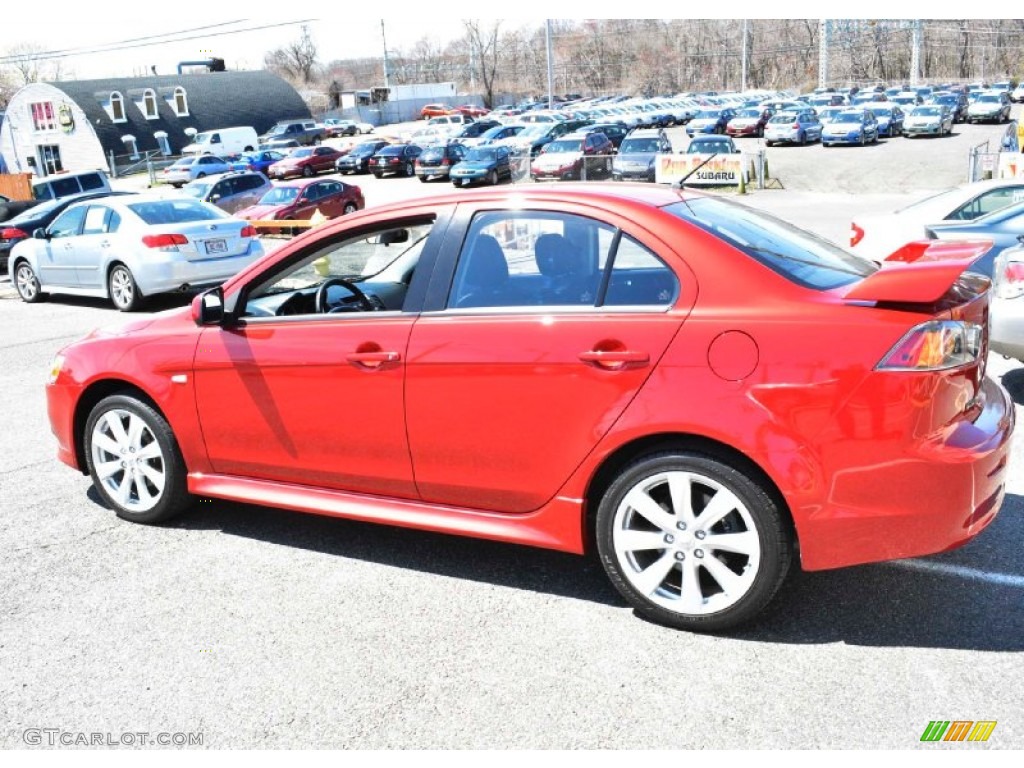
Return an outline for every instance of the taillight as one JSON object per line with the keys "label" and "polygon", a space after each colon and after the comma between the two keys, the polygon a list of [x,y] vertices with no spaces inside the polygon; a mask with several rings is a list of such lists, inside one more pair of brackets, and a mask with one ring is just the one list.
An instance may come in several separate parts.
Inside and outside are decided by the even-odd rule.
{"label": "taillight", "polygon": [[993,292],[1000,299],[1015,299],[1024,297],[1024,254],[1020,254],[1015,258],[1008,258],[1004,263],[1002,259],[997,260]]}
{"label": "taillight", "polygon": [[921,323],[906,334],[876,367],[880,370],[928,371],[948,369],[973,363],[978,360],[983,343],[984,329],[981,325],[967,321],[947,320]]}
{"label": "taillight", "polygon": [[257,233],[255,228],[251,225],[244,226],[241,231],[239,236],[242,238],[251,238],[256,237]]}
{"label": "taillight", "polygon": [[447,157],[443,157],[441,161],[442,165],[446,166],[451,164],[450,159]]}
{"label": "taillight", "polygon": [[20,229],[14,228],[4,228],[0,233],[0,239],[5,240],[27,239],[29,235]]}
{"label": "taillight", "polygon": [[793,129],[798,129],[800,128],[800,124],[798,123],[794,123],[792,126]]}
{"label": "taillight", "polygon": [[852,247],[857,245],[863,238],[865,233],[863,229],[855,223],[851,223],[850,238],[850,246]]}
{"label": "taillight", "polygon": [[186,236],[181,234],[159,234],[143,236],[142,241],[144,245],[150,248],[155,248],[169,250],[177,250],[177,246],[187,244],[188,240]]}

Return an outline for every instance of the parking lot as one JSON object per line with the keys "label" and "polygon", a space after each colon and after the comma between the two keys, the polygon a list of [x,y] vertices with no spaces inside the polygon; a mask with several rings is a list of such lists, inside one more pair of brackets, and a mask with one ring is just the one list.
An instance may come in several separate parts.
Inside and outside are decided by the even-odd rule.
{"label": "parking lot", "polygon": [[[59,464],[48,428],[43,386],[54,353],[92,328],[126,319],[103,301],[62,297],[32,307],[19,302],[6,275],[0,278],[1,380],[7,406],[0,411],[0,498],[4,498],[0,607],[0,711],[4,747],[23,747],[25,728],[54,728],[72,732],[200,732],[207,748],[339,747],[913,748],[930,720],[997,720],[991,739],[970,749],[1024,747],[1019,681],[1024,675],[1024,447],[1016,440],[1003,512],[983,535],[962,550],[926,559],[791,576],[764,619],[729,637],[698,636],[651,625],[631,615],[595,561],[563,554],[211,500],[165,526],[145,527],[121,521],[101,505],[88,480]],[[769,163],[786,189],[754,192],[745,200],[844,244],[852,216],[895,209],[922,193],[964,181],[969,147],[999,137],[1002,126],[958,126],[948,139],[889,140],[868,148],[781,147],[769,149]],[[359,175],[368,206],[453,189],[450,184]],[[1006,387],[1024,417],[1024,366],[992,355],[987,372]],[[324,417],[344,425],[345,403],[324,403]],[[182,296],[154,301],[147,312],[185,305]],[[676,150],[686,148],[683,128],[668,129]]]}

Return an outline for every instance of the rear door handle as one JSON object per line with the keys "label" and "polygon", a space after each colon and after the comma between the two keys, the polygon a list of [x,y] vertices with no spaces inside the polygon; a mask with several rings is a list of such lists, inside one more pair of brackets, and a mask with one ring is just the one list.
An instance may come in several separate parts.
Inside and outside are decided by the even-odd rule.
{"label": "rear door handle", "polygon": [[351,353],[346,356],[348,362],[358,367],[369,368],[378,368],[386,364],[399,362],[402,359],[399,353],[392,351],[368,351]]}
{"label": "rear door handle", "polygon": [[628,367],[640,367],[648,364],[650,360],[649,354],[643,351],[623,350],[591,350],[580,354],[579,359],[584,362],[591,363],[599,367],[611,370],[616,370]]}

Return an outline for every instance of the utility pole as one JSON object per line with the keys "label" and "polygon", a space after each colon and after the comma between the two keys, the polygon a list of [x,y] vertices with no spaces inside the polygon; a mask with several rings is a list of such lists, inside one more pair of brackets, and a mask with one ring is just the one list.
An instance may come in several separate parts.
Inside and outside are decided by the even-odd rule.
{"label": "utility pole", "polygon": [[827,19],[822,19],[819,23],[819,87],[826,87],[828,80],[828,73],[829,65],[828,58],[830,30],[831,30],[831,21]]}
{"label": "utility pole", "polygon": [[553,58],[551,28],[551,20],[546,18],[545,23],[546,55],[547,55],[547,79],[548,101],[548,109],[553,109]]}
{"label": "utility pole", "polygon": [[910,83],[911,87],[918,86],[921,72],[920,62],[922,39],[922,25],[921,20],[914,20],[912,28],[912,45],[910,75]]}
{"label": "utility pole", "polygon": [[384,19],[381,19],[380,23],[383,46],[383,71],[384,87],[389,88],[388,56],[385,32],[385,26]]}
{"label": "utility pole", "polygon": [[741,92],[746,92],[747,88],[748,56],[748,20],[744,18],[742,31],[741,68]]}

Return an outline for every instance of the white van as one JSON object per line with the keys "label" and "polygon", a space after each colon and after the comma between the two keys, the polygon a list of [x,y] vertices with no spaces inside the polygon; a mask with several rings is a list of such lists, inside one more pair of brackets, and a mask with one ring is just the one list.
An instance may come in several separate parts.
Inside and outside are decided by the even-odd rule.
{"label": "white van", "polygon": [[224,128],[197,133],[190,144],[182,148],[182,154],[198,154],[209,153],[223,157],[244,152],[254,151],[258,146],[257,133],[253,127],[249,126]]}
{"label": "white van", "polygon": [[50,175],[32,183],[33,196],[36,201],[43,201],[52,200],[67,197],[85,192],[111,191],[107,174],[101,170],[73,173],[59,173]]}

